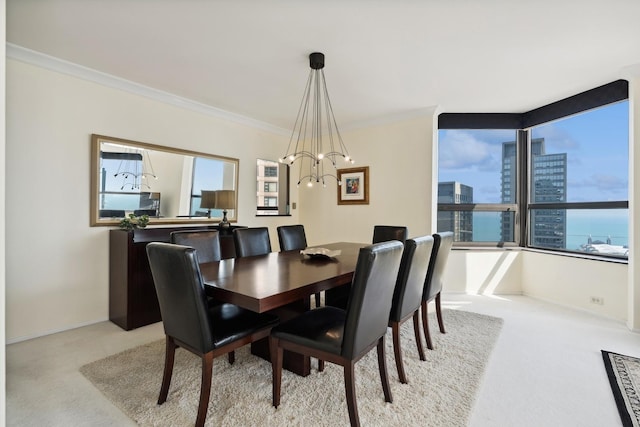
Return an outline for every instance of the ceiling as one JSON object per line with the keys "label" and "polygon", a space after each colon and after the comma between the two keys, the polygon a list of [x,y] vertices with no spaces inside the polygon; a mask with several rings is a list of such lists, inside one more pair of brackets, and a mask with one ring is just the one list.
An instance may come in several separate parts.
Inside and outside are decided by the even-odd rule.
{"label": "ceiling", "polygon": [[436,107],[445,112],[523,112],[621,78],[633,66],[640,64],[640,0],[545,0],[527,1],[501,0],[269,0],[135,0],[7,0],[7,42],[197,102],[286,129],[292,128],[309,70],[308,54],[316,50],[326,54],[325,75],[336,118],[341,127],[393,117],[400,117]]}

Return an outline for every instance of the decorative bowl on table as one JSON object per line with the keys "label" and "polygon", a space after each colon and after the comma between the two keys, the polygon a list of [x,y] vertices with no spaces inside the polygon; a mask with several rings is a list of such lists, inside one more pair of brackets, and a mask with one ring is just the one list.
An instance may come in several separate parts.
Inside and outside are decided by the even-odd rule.
{"label": "decorative bowl on table", "polygon": [[318,248],[307,248],[300,251],[300,253],[313,259],[325,259],[334,258],[341,254],[341,250],[333,250],[325,248],[321,248],[317,247]]}

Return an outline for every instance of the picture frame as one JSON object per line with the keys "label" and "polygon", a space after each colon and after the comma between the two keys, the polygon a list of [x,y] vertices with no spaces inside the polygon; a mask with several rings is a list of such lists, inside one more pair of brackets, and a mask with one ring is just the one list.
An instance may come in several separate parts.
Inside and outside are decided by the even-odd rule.
{"label": "picture frame", "polygon": [[369,204],[369,166],[365,167],[360,167],[341,169],[337,170],[338,185],[337,190],[337,205],[365,205]]}

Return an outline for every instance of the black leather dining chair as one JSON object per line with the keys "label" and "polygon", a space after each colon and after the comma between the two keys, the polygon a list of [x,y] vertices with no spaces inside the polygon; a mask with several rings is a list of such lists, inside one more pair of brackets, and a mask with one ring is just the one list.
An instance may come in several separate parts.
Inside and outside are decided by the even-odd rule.
{"label": "black leather dining chair", "polygon": [[181,347],[199,356],[202,360],[201,390],[195,426],[204,426],[210,395],[212,376],[213,359],[254,341],[267,337],[272,327],[277,324],[279,318],[270,314],[259,314],[231,304],[222,304],[210,307],[207,302],[195,249],[184,246],[160,242],[152,242],[147,245],[146,249],[157,295],[166,338],[165,364],[158,404],[164,403],[167,398],[172,375],[176,348]]}
{"label": "black leather dining chair", "polygon": [[193,247],[196,251],[199,263],[204,263],[217,261],[221,261],[221,248],[219,234],[218,230],[204,230],[200,231],[193,230],[189,231],[175,231],[170,233],[170,239],[171,243]]}
{"label": "black leather dining chair", "polygon": [[[394,240],[397,240],[404,243],[408,235],[408,228],[404,226],[398,226],[376,225],[374,227],[372,243],[377,243]],[[341,287],[332,288],[326,291],[325,292],[325,305],[333,306],[341,308],[346,308],[350,292],[349,286],[339,286]]]}
{"label": "black leather dining chair", "polygon": [[[307,243],[305,231],[303,225],[289,225],[285,226],[281,226],[277,227],[277,232],[281,251],[302,250],[307,248]],[[320,293],[315,293],[315,305],[316,307],[320,306],[321,297]]]}
{"label": "black leather dining chair", "polygon": [[239,228],[233,230],[233,235],[236,253],[236,257],[244,257],[262,255],[267,254],[271,252],[271,247],[269,233],[267,227],[254,227],[252,228]]}
{"label": "black leather dining chair", "polygon": [[281,226],[277,227],[277,232],[281,251],[300,250],[305,249],[307,245],[305,230],[303,225],[289,225],[285,226]]}
{"label": "black leather dining chair", "polygon": [[406,240],[399,271],[394,291],[392,306],[389,318],[389,325],[392,329],[394,352],[397,370],[401,383],[407,383],[403,362],[400,338],[400,327],[408,318],[413,318],[414,335],[420,359],[426,360],[423,349],[420,332],[420,312],[421,300],[434,242],[434,238],[430,235]]}
{"label": "black leather dining chair", "polygon": [[351,296],[346,310],[325,306],[308,311],[272,329],[270,344],[273,374],[273,406],[278,407],[280,403],[283,349],[322,360],[318,370],[323,371],[325,361],[343,366],[347,404],[351,426],[359,426],[355,389],[355,363],[368,353],[372,348],[377,346],[379,371],[386,402],[391,402],[392,398],[386,366],[385,353],[385,336],[393,294],[393,287],[388,285],[397,277],[401,259],[403,245],[399,242],[386,242],[365,247],[360,250],[353,278]]}
{"label": "black leather dining chair", "polygon": [[[176,231],[170,233],[170,243],[191,247],[196,250],[196,254],[199,264],[204,263],[219,261],[221,260],[221,248],[218,230],[191,230],[189,231]],[[211,306],[222,303],[208,295],[208,304]],[[228,360],[231,365],[235,362],[235,352],[231,351],[228,355]]]}
{"label": "black leather dining chair", "polygon": [[398,240],[404,243],[408,236],[408,228],[404,226],[396,226],[380,225],[376,225],[374,228],[372,243],[376,243],[393,240]]}
{"label": "black leather dining chair", "polygon": [[434,234],[434,243],[429,268],[424,286],[423,294],[421,303],[422,319],[424,334],[428,349],[432,350],[433,346],[430,335],[428,323],[428,303],[435,299],[436,313],[440,331],[441,333],[445,334],[441,306],[441,293],[443,286],[443,275],[452,246],[453,242],[453,232],[443,232],[438,234]]}

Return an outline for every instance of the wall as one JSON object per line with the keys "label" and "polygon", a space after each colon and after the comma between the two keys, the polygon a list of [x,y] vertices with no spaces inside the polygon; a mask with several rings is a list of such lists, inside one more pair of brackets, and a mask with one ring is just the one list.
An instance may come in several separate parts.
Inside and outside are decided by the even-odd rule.
{"label": "wall", "polygon": [[450,255],[448,265],[456,267],[447,268],[443,284],[443,290],[447,292],[490,295],[497,294],[522,294],[521,284],[522,270],[522,254],[521,250],[477,249],[472,250],[460,249],[454,249]]}
{"label": "wall", "polygon": [[[434,131],[435,112],[420,117],[343,132],[344,139],[358,166],[370,166],[370,205],[337,205],[337,186],[330,182],[327,187],[293,189],[290,200],[298,205],[290,217],[255,217],[256,158],[275,159],[285,150],[288,137],[174,106],[10,59],[7,63],[6,176],[11,177],[6,184],[6,272],[6,340],[13,342],[108,319],[108,228],[88,226],[89,212],[90,135],[94,133],[232,157],[240,159],[238,224],[270,227],[273,250],[279,249],[275,229],[280,224],[305,223],[309,244],[316,245],[333,241],[370,241],[375,224],[408,225],[411,237],[431,233],[435,212]],[[617,319],[627,319],[627,266],[530,252],[474,251],[454,251],[445,281],[446,292],[489,293],[521,293]],[[606,303],[600,307],[589,303],[589,296],[601,296]],[[295,168],[291,180],[297,182]]]}
{"label": "wall", "polygon": [[[410,237],[431,233],[432,197],[432,166],[431,142],[433,127],[433,115],[421,117],[349,132],[342,131],[343,138],[356,164],[338,165],[339,168],[369,166],[369,205],[337,205],[337,184],[329,179],[327,187],[317,186],[310,188],[301,185],[299,192],[300,219],[308,228],[307,237],[311,246],[333,241],[371,242],[373,225],[408,225]],[[297,182],[297,176],[292,173],[292,180]]]}
{"label": "wall", "polygon": [[108,227],[89,227],[90,134],[94,133],[232,157],[240,159],[238,225],[269,226],[274,250],[278,248],[275,226],[285,223],[298,223],[297,210],[292,217],[255,218],[255,171],[257,158],[277,158],[286,148],[287,137],[177,107],[14,60],[7,59],[7,90],[6,175],[9,179],[6,190],[6,245],[11,249],[6,256],[6,340],[12,342],[108,319]]}
{"label": "wall", "polygon": [[[627,283],[628,266],[624,264],[548,254],[530,251],[523,252],[522,283],[523,294],[562,305],[592,312],[599,315],[620,321],[626,321],[628,316],[627,309],[627,298],[628,294]],[[604,305],[599,305],[591,303],[591,297],[598,297],[603,299]]]}

